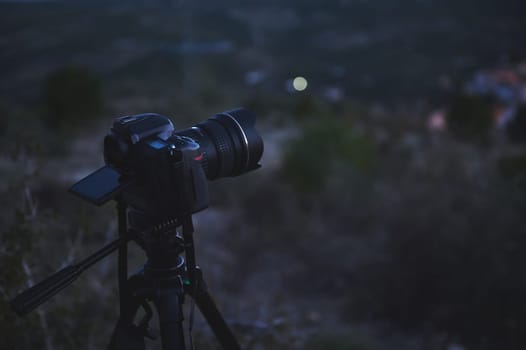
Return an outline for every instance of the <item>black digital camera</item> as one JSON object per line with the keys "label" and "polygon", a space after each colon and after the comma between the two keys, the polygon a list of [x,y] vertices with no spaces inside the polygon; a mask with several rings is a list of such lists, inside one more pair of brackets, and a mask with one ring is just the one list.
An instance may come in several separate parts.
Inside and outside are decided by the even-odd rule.
{"label": "black digital camera", "polygon": [[162,115],[150,113],[121,117],[116,119],[109,133],[104,140],[104,157],[106,165],[70,187],[71,192],[97,205],[101,205],[114,198],[121,199],[132,207],[161,221],[182,215],[191,214],[204,209],[208,206],[208,192],[207,181],[223,177],[239,175],[258,168],[263,149],[262,139],[255,130],[255,116],[247,110],[241,108],[220,113],[187,129],[176,131],[170,119]]}

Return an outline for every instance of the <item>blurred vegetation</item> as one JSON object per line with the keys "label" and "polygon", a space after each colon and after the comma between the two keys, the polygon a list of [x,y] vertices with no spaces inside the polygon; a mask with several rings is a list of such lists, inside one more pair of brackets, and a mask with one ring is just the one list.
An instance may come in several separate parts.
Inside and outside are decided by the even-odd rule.
{"label": "blurred vegetation", "polygon": [[2,155],[15,158],[23,154],[42,155],[48,155],[50,150],[55,150],[64,146],[59,144],[58,140],[54,140],[51,136],[52,133],[43,125],[42,121],[37,118],[38,112],[34,110],[15,109],[5,106],[0,113],[2,113],[2,118],[0,123],[4,124],[2,128],[0,140],[0,147],[2,150]]}
{"label": "blurred vegetation", "polygon": [[499,169],[504,178],[508,181],[515,185],[523,191],[520,192],[526,191],[526,153],[516,154],[508,155],[504,156],[499,159]]}
{"label": "blurred vegetation", "polygon": [[[390,234],[382,245],[382,261],[366,261],[357,274],[357,283],[359,287],[355,292],[348,310],[349,315],[388,320],[411,331],[454,334],[469,348],[487,349],[508,348],[519,349],[525,340],[520,325],[526,323],[526,314],[521,311],[526,305],[521,297],[526,291],[526,285],[522,276],[526,262],[520,254],[526,247],[521,213],[526,209],[523,195],[501,187],[498,182],[491,182],[492,188],[482,188],[462,179],[449,179],[448,187],[432,184],[437,189],[427,188],[423,195],[405,190],[398,205],[391,208],[389,213],[379,213],[386,216]],[[431,193],[434,203],[429,203]]]}
{"label": "blurred vegetation", "polygon": [[479,96],[474,96],[463,93],[459,93],[453,97],[449,111],[447,115],[447,119],[448,127],[452,133],[462,139],[469,140],[482,144],[487,144],[489,141],[489,134],[493,124],[493,113],[489,103]]}
{"label": "blurred vegetation", "polygon": [[[355,173],[363,176],[371,174],[375,164],[375,156],[374,145],[368,138],[354,133],[350,122],[329,117],[319,117],[315,120],[305,123],[300,137],[290,143],[284,156],[283,165],[284,175],[293,186],[302,191],[319,191],[326,181],[335,171],[339,171],[338,177],[350,177]],[[346,171],[337,165],[345,165]]]}
{"label": "blurred vegetation", "polygon": [[507,126],[507,131],[510,138],[513,142],[522,143],[526,142],[526,105],[519,105],[515,114],[514,118]]}
{"label": "blurred vegetation", "polygon": [[101,114],[103,107],[103,100],[101,80],[88,69],[84,67],[68,67],[62,68],[50,74],[45,83],[44,90],[44,103],[46,112],[44,115],[43,120],[49,127],[62,129],[71,128],[79,124],[79,120],[99,115]]}

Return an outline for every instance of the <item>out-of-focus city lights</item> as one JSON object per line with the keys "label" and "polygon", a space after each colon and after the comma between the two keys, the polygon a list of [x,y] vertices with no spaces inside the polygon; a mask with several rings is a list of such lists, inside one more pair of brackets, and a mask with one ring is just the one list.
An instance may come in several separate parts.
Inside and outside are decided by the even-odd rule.
{"label": "out-of-focus city lights", "polygon": [[307,79],[301,76],[299,76],[294,78],[292,83],[293,87],[296,91],[303,91],[307,88],[308,84]]}
{"label": "out-of-focus city lights", "polygon": [[445,111],[441,110],[437,110],[433,112],[429,115],[428,122],[428,127],[432,130],[438,131],[442,131],[446,129],[447,125],[446,120]]}
{"label": "out-of-focus city lights", "polygon": [[251,85],[257,85],[264,81],[266,78],[266,74],[264,71],[260,70],[253,70],[255,71],[250,71],[245,74],[245,80],[246,84]]}

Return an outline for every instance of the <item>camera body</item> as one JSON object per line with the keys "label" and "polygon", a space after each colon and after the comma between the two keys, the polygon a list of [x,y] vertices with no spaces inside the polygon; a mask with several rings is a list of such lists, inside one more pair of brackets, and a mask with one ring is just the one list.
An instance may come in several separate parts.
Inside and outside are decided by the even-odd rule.
{"label": "camera body", "polygon": [[219,113],[189,128],[176,131],[170,119],[156,113],[148,113],[122,117],[115,119],[112,128],[104,140],[104,157],[106,165],[79,181],[70,188],[70,192],[96,205],[101,205],[112,199],[116,199],[160,222],[194,213],[206,208],[209,203],[207,181],[225,177],[237,176],[259,168],[259,164],[263,151],[262,139],[255,129],[255,115],[243,108],[239,108]]}
{"label": "camera body", "polygon": [[117,118],[104,141],[104,156],[106,164],[112,167],[121,174],[121,183],[131,182],[120,194],[121,198],[133,208],[161,220],[194,213],[207,208],[209,203],[207,179],[201,163],[204,155],[199,144],[190,137],[177,135],[170,119],[158,114],[148,113]]}

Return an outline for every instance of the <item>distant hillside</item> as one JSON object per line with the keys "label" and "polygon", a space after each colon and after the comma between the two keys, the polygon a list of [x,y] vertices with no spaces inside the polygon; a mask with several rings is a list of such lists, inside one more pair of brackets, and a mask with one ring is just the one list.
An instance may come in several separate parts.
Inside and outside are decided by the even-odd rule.
{"label": "distant hillside", "polygon": [[[0,94],[6,98],[30,98],[37,95],[42,81],[49,72],[64,65],[75,64],[87,65],[113,83],[127,77],[136,77],[146,84],[150,81],[178,81],[184,84],[197,79],[194,85],[227,83],[230,89],[244,89],[244,74],[256,70],[265,73],[261,89],[283,92],[284,81],[297,74],[306,75],[310,81],[310,91],[317,93],[336,87],[344,91],[345,96],[366,99],[407,99],[440,95],[447,84],[464,77],[476,69],[524,55],[525,4],[517,1],[479,2],[474,1],[432,0],[323,1],[303,0],[245,2],[240,0],[218,1],[94,1],[79,0],[32,3],[0,2],[0,29],[4,34],[0,40]],[[207,50],[206,45],[225,46],[229,50]],[[180,47],[200,47],[197,53]],[[201,76],[211,80],[206,84]]]}

